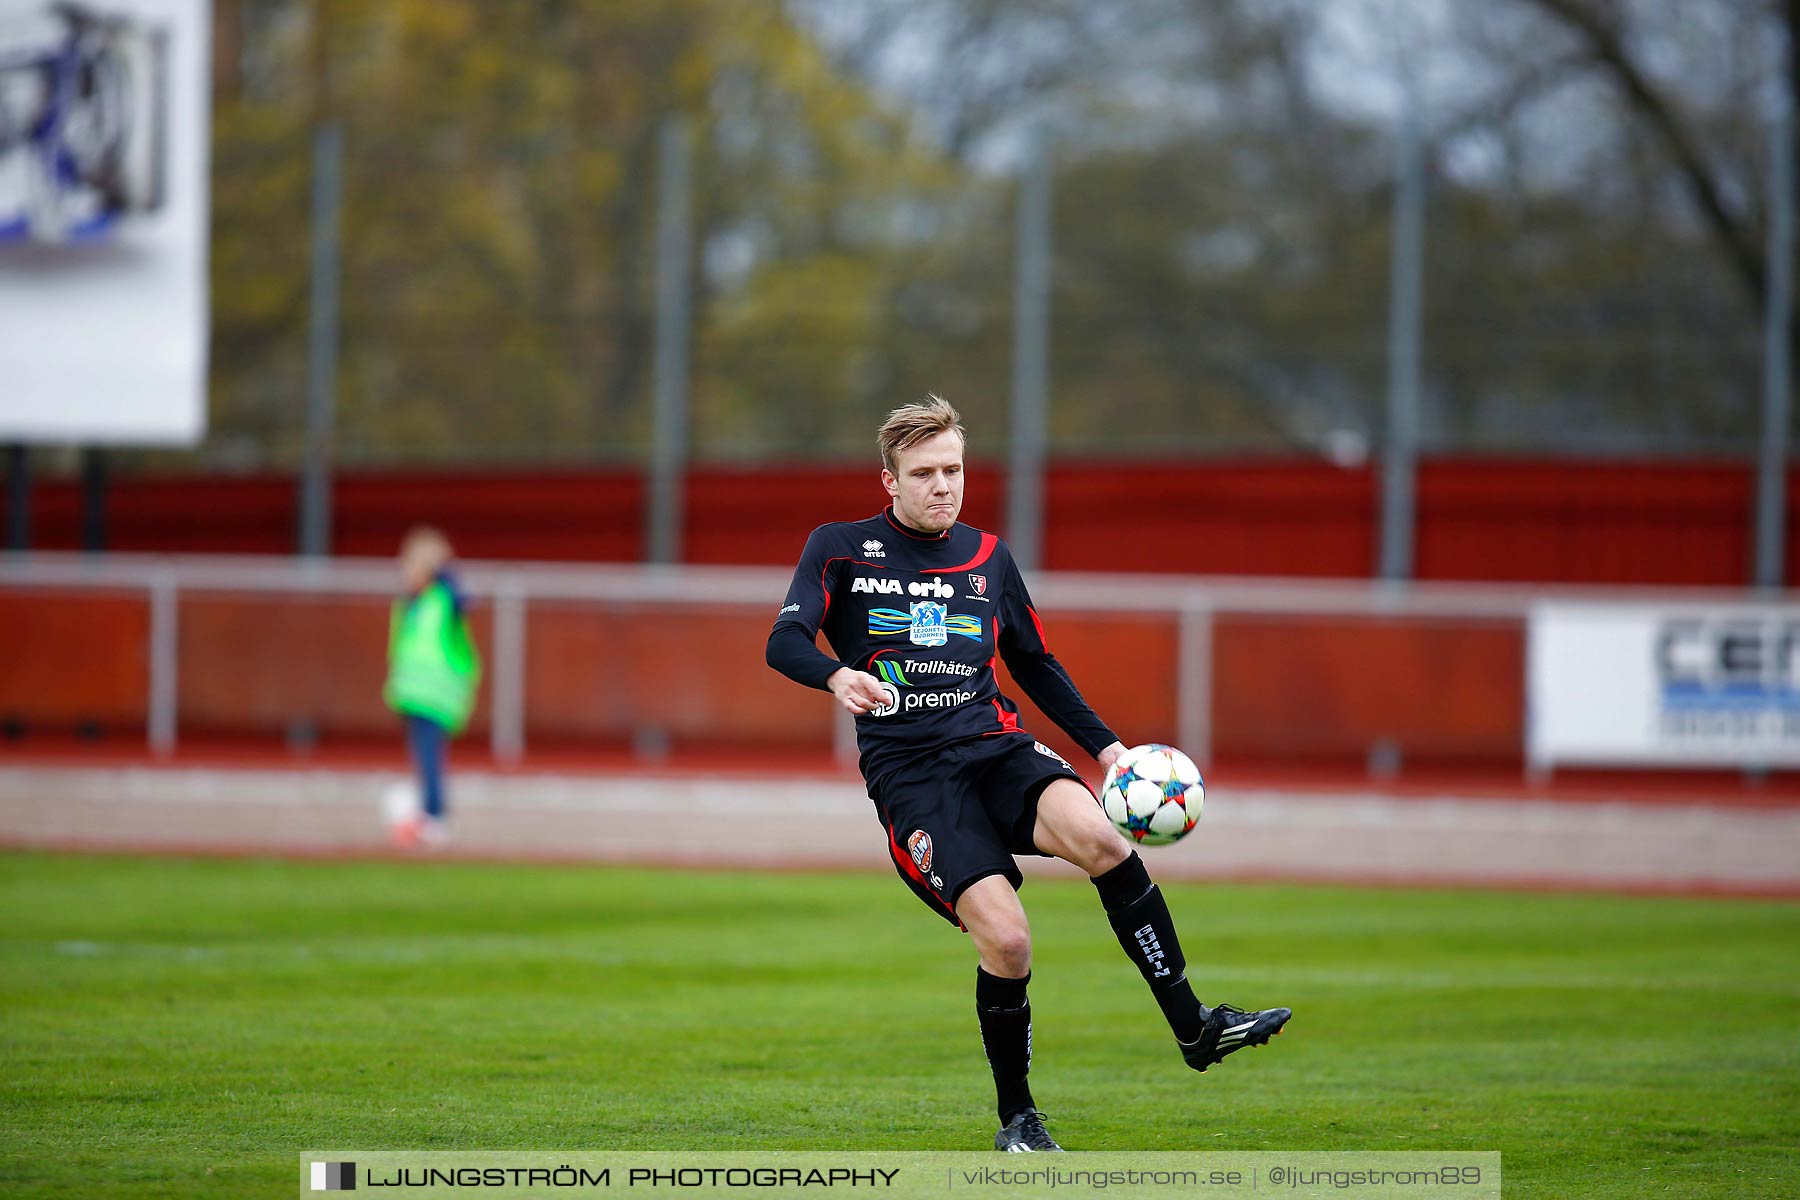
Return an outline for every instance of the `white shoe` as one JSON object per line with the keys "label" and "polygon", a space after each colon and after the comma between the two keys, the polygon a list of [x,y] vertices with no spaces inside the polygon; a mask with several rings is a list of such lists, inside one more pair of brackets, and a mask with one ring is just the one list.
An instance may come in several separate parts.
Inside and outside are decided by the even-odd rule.
{"label": "white shoe", "polygon": [[441,819],[416,814],[406,820],[389,826],[390,840],[396,848],[403,850],[439,848],[449,841],[447,823]]}

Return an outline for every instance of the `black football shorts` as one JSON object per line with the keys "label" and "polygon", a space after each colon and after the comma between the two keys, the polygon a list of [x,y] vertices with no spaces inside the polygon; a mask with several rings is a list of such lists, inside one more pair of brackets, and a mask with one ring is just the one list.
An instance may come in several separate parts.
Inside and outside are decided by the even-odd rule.
{"label": "black football shorts", "polygon": [[958,742],[918,757],[881,776],[868,789],[888,838],[888,850],[898,873],[929,908],[962,929],[953,906],[966,887],[989,875],[1004,875],[1016,890],[1024,882],[1013,855],[1042,855],[1033,842],[1039,796],[1052,781],[1065,778],[1086,784],[1065,760],[1025,733],[1010,733]]}

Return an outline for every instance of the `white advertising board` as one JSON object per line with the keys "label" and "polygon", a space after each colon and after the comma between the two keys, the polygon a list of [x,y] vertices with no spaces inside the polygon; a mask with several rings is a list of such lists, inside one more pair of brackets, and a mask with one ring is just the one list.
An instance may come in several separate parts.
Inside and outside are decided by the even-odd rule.
{"label": "white advertising board", "polygon": [[1527,759],[1538,767],[1562,764],[1738,767],[1800,765],[1800,607],[1599,605],[1546,602],[1534,606],[1529,617]]}
{"label": "white advertising board", "polygon": [[206,407],[210,0],[0,0],[0,441],[191,444],[204,435]]}

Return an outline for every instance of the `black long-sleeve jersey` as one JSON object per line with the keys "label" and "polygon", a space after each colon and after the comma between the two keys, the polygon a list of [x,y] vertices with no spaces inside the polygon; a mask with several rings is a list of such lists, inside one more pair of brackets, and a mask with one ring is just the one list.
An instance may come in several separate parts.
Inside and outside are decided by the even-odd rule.
{"label": "black long-sleeve jersey", "polygon": [[[939,535],[920,534],[901,525],[890,508],[866,520],[820,525],[809,537],[767,645],[767,664],[798,682],[822,690],[833,672],[846,665],[878,677],[889,700],[884,708],[855,717],[863,776],[872,784],[891,768],[953,742],[1019,732],[1016,706],[998,689],[993,666],[998,655],[1029,698],[1091,755],[1117,739],[1084,700],[1067,673],[1046,647],[1043,627],[1006,544],[995,535],[959,523]],[[838,660],[821,653],[814,639],[821,628]]]}

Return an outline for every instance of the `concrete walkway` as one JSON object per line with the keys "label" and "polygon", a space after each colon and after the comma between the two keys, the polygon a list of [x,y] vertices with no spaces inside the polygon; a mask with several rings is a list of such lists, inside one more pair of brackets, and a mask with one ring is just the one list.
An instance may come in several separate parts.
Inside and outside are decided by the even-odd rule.
{"label": "concrete walkway", "polygon": [[[1682,804],[1387,795],[1367,789],[1307,790],[1214,786],[1200,828],[1180,845],[1146,851],[1152,870],[1163,879],[1293,880],[1800,896],[1800,811],[1734,809]],[[891,870],[884,836],[857,781],[742,779],[726,775],[512,774],[464,771],[453,778],[454,841],[433,855],[474,859]],[[389,852],[380,812],[381,794],[401,777],[382,771],[130,767],[0,767],[0,844],[50,849],[319,856],[381,856]],[[1070,872],[1064,863],[1027,863],[1033,872]]]}

